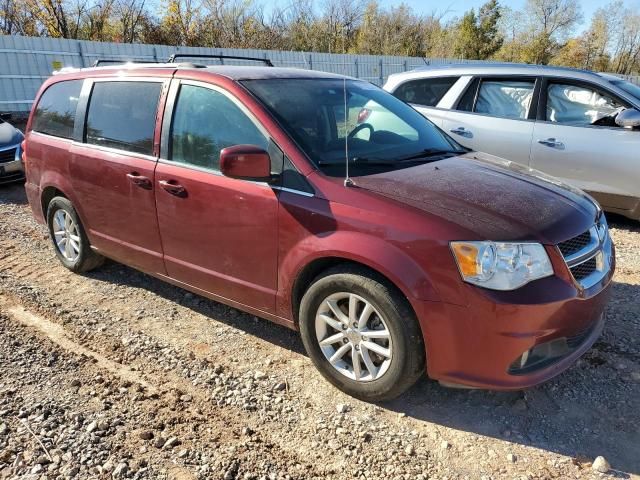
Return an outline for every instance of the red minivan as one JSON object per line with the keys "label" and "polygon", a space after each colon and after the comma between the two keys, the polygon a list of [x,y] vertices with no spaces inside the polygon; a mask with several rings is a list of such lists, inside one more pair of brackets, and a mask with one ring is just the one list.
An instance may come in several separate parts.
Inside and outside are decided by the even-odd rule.
{"label": "red minivan", "polygon": [[[58,260],[75,273],[97,268],[106,256],[188,290],[298,330],[311,360],[332,384],[356,397],[377,402],[401,394],[424,373],[446,385],[496,389],[518,389],[544,382],[567,368],[596,341],[604,325],[603,313],[614,268],[614,250],[602,210],[589,196],[541,173],[486,154],[466,150],[405,103],[367,82],[321,72],[263,67],[199,67],[188,63],[94,67],[53,76],[42,86],[34,104],[23,145],[29,203],[37,220],[47,224]],[[373,108],[386,114],[372,118],[365,114]]]}

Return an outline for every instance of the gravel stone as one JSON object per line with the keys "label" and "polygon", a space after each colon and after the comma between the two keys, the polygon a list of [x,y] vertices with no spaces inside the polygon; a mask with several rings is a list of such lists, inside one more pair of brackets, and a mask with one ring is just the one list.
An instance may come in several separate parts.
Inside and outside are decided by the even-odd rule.
{"label": "gravel stone", "polygon": [[602,456],[597,456],[592,465],[592,469],[597,472],[602,473],[607,473],[611,468],[609,462]]}

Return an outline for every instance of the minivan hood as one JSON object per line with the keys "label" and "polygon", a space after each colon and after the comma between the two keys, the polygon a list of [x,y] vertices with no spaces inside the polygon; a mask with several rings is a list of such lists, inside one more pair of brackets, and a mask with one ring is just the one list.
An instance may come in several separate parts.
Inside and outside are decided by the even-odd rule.
{"label": "minivan hood", "polygon": [[597,204],[585,193],[543,173],[501,158],[479,152],[472,152],[466,154],[426,164],[379,174],[353,178],[357,186],[441,217],[466,229],[477,236],[466,240],[493,240],[497,241],[534,240],[549,244],[554,244],[580,234],[592,226],[599,212]]}
{"label": "minivan hood", "polygon": [[0,148],[17,144],[22,140],[22,135],[19,130],[18,130],[9,123],[4,122],[0,124]]}

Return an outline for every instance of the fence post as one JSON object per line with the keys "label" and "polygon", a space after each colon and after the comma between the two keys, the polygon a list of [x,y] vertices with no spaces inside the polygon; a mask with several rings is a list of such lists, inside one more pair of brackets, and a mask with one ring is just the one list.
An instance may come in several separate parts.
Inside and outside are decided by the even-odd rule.
{"label": "fence post", "polygon": [[313,55],[311,52],[309,55],[309,69],[312,70],[313,70]]}
{"label": "fence post", "polygon": [[157,51],[157,49],[155,45],[153,48],[153,57],[155,62],[158,62]]}
{"label": "fence post", "polygon": [[80,41],[77,42],[78,46],[78,52],[80,60],[81,67],[83,68],[86,66],[85,63],[84,54],[83,56],[82,42]]}
{"label": "fence post", "polygon": [[358,63],[358,59],[356,56],[354,63],[355,61],[355,78],[360,78],[359,75],[359,68]]}
{"label": "fence post", "polygon": [[381,58],[379,61],[379,75],[380,85],[378,86],[382,86],[384,84],[383,69],[383,61]]}
{"label": "fence post", "polygon": [[408,61],[405,59],[403,63],[404,65],[404,70],[405,72],[408,71]]}

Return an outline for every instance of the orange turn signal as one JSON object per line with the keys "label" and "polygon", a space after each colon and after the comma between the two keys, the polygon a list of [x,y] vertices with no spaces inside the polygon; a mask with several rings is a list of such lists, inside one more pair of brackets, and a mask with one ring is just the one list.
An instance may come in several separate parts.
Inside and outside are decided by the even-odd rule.
{"label": "orange turn signal", "polygon": [[472,244],[461,242],[452,242],[451,245],[452,250],[456,258],[461,274],[465,277],[471,277],[478,274],[478,257],[479,251],[478,247]]}

